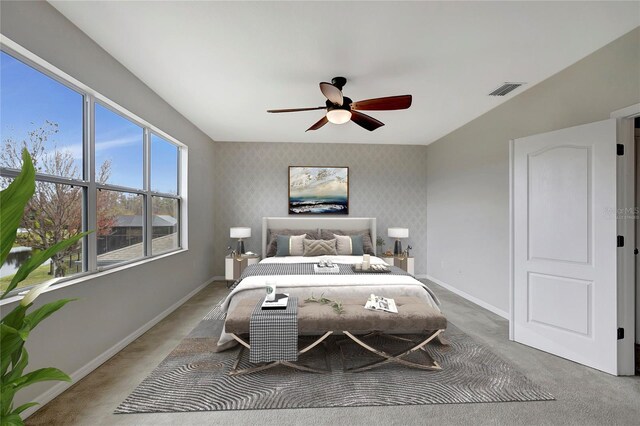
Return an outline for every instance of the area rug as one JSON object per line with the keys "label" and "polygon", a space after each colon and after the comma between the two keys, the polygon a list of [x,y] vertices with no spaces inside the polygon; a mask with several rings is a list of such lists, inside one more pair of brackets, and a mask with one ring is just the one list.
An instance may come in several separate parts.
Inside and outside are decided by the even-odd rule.
{"label": "area rug", "polygon": [[[200,323],[134,391],[115,410],[115,414],[262,409],[373,406],[497,402],[554,400],[553,396],[533,383],[514,367],[450,323],[444,335],[451,345],[428,344],[427,352],[444,367],[441,371],[425,371],[412,369],[396,364],[388,364],[380,368],[359,373],[343,373],[343,363],[356,362],[360,364],[367,355],[356,345],[335,345],[338,336],[328,343],[326,350],[310,351],[303,361],[308,365],[325,366],[328,359],[332,371],[327,374],[306,373],[281,366],[257,373],[232,377],[227,375],[238,354],[238,348],[219,353],[212,352],[223,323],[223,315],[217,306]],[[247,363],[246,350],[241,366]]]}

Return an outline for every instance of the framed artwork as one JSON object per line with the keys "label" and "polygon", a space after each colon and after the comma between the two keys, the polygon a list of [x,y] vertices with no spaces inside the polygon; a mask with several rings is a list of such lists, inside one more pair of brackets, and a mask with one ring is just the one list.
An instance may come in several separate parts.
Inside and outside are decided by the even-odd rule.
{"label": "framed artwork", "polygon": [[289,214],[296,215],[306,214],[321,215],[349,215],[349,167],[313,167],[289,166]]}

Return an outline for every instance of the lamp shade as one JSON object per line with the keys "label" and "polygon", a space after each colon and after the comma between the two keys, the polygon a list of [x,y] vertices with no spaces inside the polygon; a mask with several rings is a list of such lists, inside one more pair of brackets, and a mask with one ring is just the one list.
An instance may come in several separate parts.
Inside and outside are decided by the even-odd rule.
{"label": "lamp shade", "polygon": [[408,238],[409,236],[409,232],[408,228],[388,228],[388,236],[391,238]]}
{"label": "lamp shade", "polygon": [[341,109],[336,108],[327,112],[326,116],[329,121],[334,124],[343,124],[347,122],[351,119],[352,114],[349,110]]}
{"label": "lamp shade", "polygon": [[230,237],[233,238],[249,238],[251,235],[251,228],[247,227],[234,227],[230,228]]}

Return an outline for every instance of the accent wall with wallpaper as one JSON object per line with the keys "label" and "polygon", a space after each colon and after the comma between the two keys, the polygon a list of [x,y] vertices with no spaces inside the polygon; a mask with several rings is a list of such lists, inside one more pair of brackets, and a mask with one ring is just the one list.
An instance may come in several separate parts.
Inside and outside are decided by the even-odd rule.
{"label": "accent wall with wallpaper", "polygon": [[393,240],[387,237],[387,227],[409,227],[409,238],[402,241],[405,248],[409,244],[414,247],[410,254],[415,257],[415,271],[417,275],[426,275],[426,147],[407,145],[324,144],[310,143],[241,143],[215,142],[214,173],[216,184],[214,188],[214,251],[212,257],[215,275],[224,276],[224,258],[227,246],[235,247],[235,242],[229,238],[229,228],[236,226],[247,226],[252,228],[251,238],[245,240],[246,250],[260,252],[262,216],[288,216],[288,182],[289,166],[349,166],[349,217],[377,217],[377,234],[385,239],[384,250],[393,249]]}

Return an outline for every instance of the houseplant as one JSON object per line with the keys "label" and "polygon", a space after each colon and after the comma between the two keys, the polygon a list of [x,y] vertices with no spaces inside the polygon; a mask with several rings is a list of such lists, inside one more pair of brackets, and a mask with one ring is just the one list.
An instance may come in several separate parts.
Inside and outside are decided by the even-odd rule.
{"label": "houseplant", "polygon": [[[13,400],[16,393],[20,390],[35,383],[43,381],[71,381],[70,377],[57,368],[42,368],[24,374],[29,361],[25,343],[31,331],[42,321],[73,299],[63,299],[48,303],[36,309],[31,310],[34,300],[51,285],[50,281],[33,287],[13,310],[2,316],[0,323],[0,425],[23,425],[21,413],[38,403],[30,402],[14,408]],[[25,148],[22,152],[22,168],[20,173],[6,189],[0,192],[0,264],[4,263],[15,241],[17,232],[27,203],[35,192],[35,171],[29,152]],[[0,296],[0,300],[7,298],[10,292],[33,271],[60,251],[66,249],[79,241],[86,233],[81,233],[59,242],[44,250],[35,252],[21,265],[7,288]]]}
{"label": "houseplant", "polygon": [[383,238],[381,237],[377,237],[376,240],[376,244],[378,248],[377,253],[379,254],[377,255],[382,255],[382,250],[385,244],[385,242]]}

